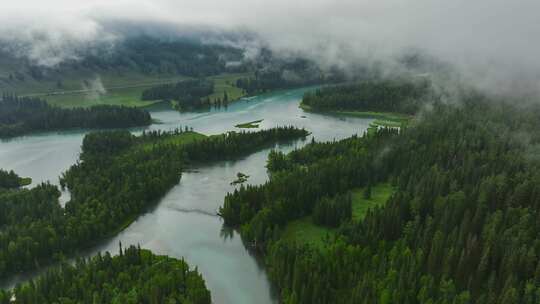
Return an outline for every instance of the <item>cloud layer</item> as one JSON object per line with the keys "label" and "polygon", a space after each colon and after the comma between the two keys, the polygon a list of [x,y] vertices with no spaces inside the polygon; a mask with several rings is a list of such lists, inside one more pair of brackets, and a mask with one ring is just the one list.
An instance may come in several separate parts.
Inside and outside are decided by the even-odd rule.
{"label": "cloud layer", "polygon": [[322,64],[337,64],[344,67],[360,63],[389,62],[405,52],[423,52],[458,69],[464,82],[472,82],[481,88],[502,90],[531,89],[540,87],[540,23],[538,17],[540,2],[536,0],[507,1],[501,0],[450,1],[438,0],[303,0],[289,1],[235,0],[225,1],[203,0],[192,1],[180,0],[51,0],[20,0],[0,5],[0,40],[13,42],[11,46],[21,55],[45,65],[53,65],[64,59],[80,57],[80,51],[96,44],[112,44],[129,30],[119,30],[118,24],[137,25],[138,30],[165,30],[170,33],[202,29],[215,32],[247,30],[256,34],[273,49],[283,54],[299,53],[318,60]]}

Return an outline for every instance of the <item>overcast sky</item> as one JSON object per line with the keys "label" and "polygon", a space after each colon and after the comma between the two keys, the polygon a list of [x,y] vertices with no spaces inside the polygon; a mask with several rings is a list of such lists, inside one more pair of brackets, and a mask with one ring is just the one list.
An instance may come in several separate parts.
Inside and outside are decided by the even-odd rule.
{"label": "overcast sky", "polygon": [[173,28],[181,29],[190,26],[213,27],[226,30],[247,29],[258,34],[276,50],[301,52],[319,60],[347,65],[352,62],[387,59],[409,50],[420,50],[458,68],[464,76],[497,87],[518,81],[539,87],[540,55],[540,0],[299,0],[275,0],[271,1],[251,0],[116,0],[7,0],[0,4],[0,39],[14,41],[25,48],[26,55],[38,58],[48,56],[57,57],[43,63],[51,64],[71,55],[69,48],[99,41],[113,41],[117,38],[113,30],[105,25],[108,21],[164,23]]}

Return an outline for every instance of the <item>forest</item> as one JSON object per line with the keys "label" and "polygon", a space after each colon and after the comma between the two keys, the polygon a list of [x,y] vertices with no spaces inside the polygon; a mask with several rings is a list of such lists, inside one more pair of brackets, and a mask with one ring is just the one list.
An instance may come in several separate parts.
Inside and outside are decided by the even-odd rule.
{"label": "forest", "polygon": [[[540,125],[540,106],[534,104],[515,108],[512,102],[467,91],[455,104],[433,103],[430,112],[424,114],[422,119],[399,131],[382,128],[369,134],[329,143],[312,143],[287,155],[277,152],[270,153],[268,164],[270,179],[265,185],[244,187],[227,195],[221,213],[227,225],[238,227],[246,244],[263,254],[271,279],[278,286],[283,303],[452,303],[456,304],[475,303],[501,304],[514,303],[532,304],[540,302],[540,193],[537,186],[540,181],[538,158],[533,156],[540,141],[540,136],[534,132]],[[393,184],[394,192],[382,207],[369,210],[361,220],[351,220],[347,193],[355,189],[366,189],[383,181]],[[339,225],[328,237],[322,238],[323,246],[285,238],[284,232],[292,221],[311,216],[315,225],[326,227]],[[333,213],[322,212],[331,208]]]}
{"label": "forest", "polygon": [[3,189],[11,189],[20,187],[30,183],[32,179],[26,178],[22,178],[18,175],[12,170],[8,171],[1,169],[0,170],[0,191]]}
{"label": "forest", "polygon": [[66,171],[60,179],[61,186],[70,190],[71,198],[63,208],[59,203],[60,192],[56,186],[49,184],[42,184],[30,189],[0,192],[0,249],[0,278],[15,273],[38,268],[80,249],[85,248],[108,236],[116,234],[150,207],[154,206],[165,193],[180,181],[182,170],[187,166],[194,165],[198,162],[231,159],[277,143],[307,137],[307,131],[291,127],[279,127],[257,132],[228,133],[223,135],[206,137],[187,128],[167,132],[155,131],[146,132],[140,136],[135,136],[127,131],[112,131],[91,133],[85,136],[79,161]]}
{"label": "forest", "polygon": [[[292,70],[287,68],[278,66],[270,70],[260,69],[262,70],[256,70],[253,77],[247,77],[241,78],[236,81],[236,86],[244,90],[249,95],[254,95],[274,90],[300,87],[304,86],[317,85],[327,83],[334,83],[342,79],[337,76],[329,76],[325,75],[320,71],[312,71],[303,66],[294,66]],[[315,74],[308,74],[313,72]]]}
{"label": "forest", "polygon": [[249,95],[254,95],[258,93],[263,93],[268,91],[277,89],[281,89],[294,86],[294,84],[286,80],[282,76],[283,71],[279,70],[273,71],[264,71],[260,72],[258,70],[253,77],[248,77],[237,79],[236,86],[242,89]]}
{"label": "forest", "polygon": [[46,131],[74,128],[84,128],[88,129],[97,128],[120,128],[150,125],[151,121],[151,116],[147,111],[140,109],[121,106],[103,105],[95,106],[88,108],[82,108],[64,109],[48,105],[47,102],[38,98],[26,97],[19,97],[15,95],[3,93],[0,103],[0,138],[5,138],[23,135],[31,132]]}
{"label": "forest", "polygon": [[[376,148],[386,143],[385,138],[394,136],[399,132],[395,129],[381,128],[377,132],[364,137],[354,137],[335,143],[321,143],[313,142],[307,145],[305,149],[293,152],[285,157],[280,153],[271,153],[268,163],[268,167],[271,171],[271,179],[263,185],[249,185],[236,190],[225,197],[224,204],[220,211],[226,224],[234,226],[241,226],[244,238],[250,242],[255,243],[261,249],[265,247],[267,239],[273,237],[272,229],[289,221],[312,213],[315,206],[322,204],[321,199],[338,195],[351,188],[364,186],[368,183],[375,183],[381,180],[378,172],[373,168],[376,155]],[[339,203],[335,205],[346,207],[348,205]]]}
{"label": "forest", "polygon": [[356,83],[324,87],[311,92],[307,92],[303,98],[302,105],[307,108],[315,110],[356,111],[389,112],[390,113],[415,114],[427,100],[432,101],[436,96],[431,91],[431,87],[429,81],[425,79],[412,80],[396,79],[390,79],[386,80],[373,80],[363,81]]}
{"label": "forest", "polygon": [[[89,259],[79,258],[72,264],[65,261],[59,267],[51,268],[38,278],[17,286],[11,291],[0,291],[0,303],[34,304],[61,303],[69,304],[82,303],[88,304],[99,303],[107,304],[118,303],[131,304],[146,303],[151,304],[170,303],[211,304],[210,291],[206,288],[204,280],[197,270],[191,270],[188,264],[183,260],[179,260],[165,256],[158,256],[147,250],[143,250],[139,247],[131,246],[125,249],[120,245],[119,255],[113,256],[108,252],[100,253]],[[13,295],[15,302],[10,301]]]}
{"label": "forest", "polygon": [[214,93],[214,85],[213,81],[205,79],[195,79],[193,80],[187,80],[178,82],[174,84],[166,84],[152,87],[145,90],[142,93],[141,100],[162,100],[175,101],[178,108],[186,110],[187,109],[195,109],[208,107],[212,106],[208,98],[204,98]]}

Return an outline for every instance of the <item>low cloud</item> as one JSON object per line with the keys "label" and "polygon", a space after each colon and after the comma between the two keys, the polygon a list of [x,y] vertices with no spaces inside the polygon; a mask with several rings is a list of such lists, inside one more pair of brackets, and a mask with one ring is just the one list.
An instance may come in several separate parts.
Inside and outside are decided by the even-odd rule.
{"label": "low cloud", "polygon": [[99,100],[99,98],[103,95],[107,93],[107,91],[102,82],[100,77],[98,76],[97,76],[93,79],[84,81],[81,86],[87,99],[94,100]]}
{"label": "low cloud", "polygon": [[[247,0],[215,1],[205,0],[192,1],[182,0],[121,0],[117,1],[95,0],[53,0],[47,1],[22,0],[0,5],[0,42],[3,47],[40,65],[53,66],[66,59],[76,59],[97,44],[112,45],[128,33],[177,35],[191,33],[209,33],[207,40],[233,44],[244,48],[248,57],[255,57],[261,46],[267,46],[282,56],[302,55],[314,59],[323,66],[338,66],[345,68],[360,65],[370,67],[383,67],[386,72],[393,73],[399,69],[404,54],[420,53],[456,70],[457,81],[496,93],[519,92],[526,94],[537,94],[540,87],[540,25],[538,18],[540,3],[536,0],[506,1],[500,0],[454,1],[432,0],[317,0],[277,1]],[[247,34],[243,39],[227,36],[230,32]]]}

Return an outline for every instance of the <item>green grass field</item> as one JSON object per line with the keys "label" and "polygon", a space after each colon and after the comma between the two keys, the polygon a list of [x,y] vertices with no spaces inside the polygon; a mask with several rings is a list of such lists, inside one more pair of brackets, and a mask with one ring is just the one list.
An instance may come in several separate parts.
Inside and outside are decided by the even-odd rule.
{"label": "green grass field", "polygon": [[406,121],[400,122],[396,121],[382,120],[378,119],[371,123],[374,124],[372,125],[378,126],[394,128],[399,128],[401,127],[408,122],[408,120]]}
{"label": "green grass field", "polygon": [[[336,229],[320,226],[313,223],[311,216],[308,216],[288,223],[282,235],[282,239],[288,241],[313,245],[321,249],[325,243],[325,239],[334,237],[336,233]],[[386,183],[382,183],[372,187],[372,194],[370,199],[364,199],[364,190],[363,188],[352,190],[352,217],[353,221],[359,221],[363,219],[369,210],[385,204],[395,189],[390,184]]]}
{"label": "green grass field", "polygon": [[97,78],[97,76],[84,74],[78,75],[74,75],[72,79],[66,80],[62,79],[62,87],[60,88],[54,83],[43,82],[38,84],[28,83],[29,87],[23,86],[18,88],[19,94],[39,97],[47,100],[50,104],[66,108],[79,107],[87,107],[100,104],[119,105],[142,107],[155,103],[155,101],[141,101],[141,97],[142,91],[150,87],[161,84],[172,83],[188,79],[187,77],[174,75],[146,75],[134,72],[127,73],[111,72],[110,73],[100,74],[99,79],[106,91],[103,95],[95,92],[81,91],[88,87],[85,81],[91,82]]}
{"label": "green grass field", "polygon": [[289,222],[286,227],[282,235],[282,239],[287,241],[294,242],[301,244],[310,244],[316,246],[320,248],[324,245],[324,240],[327,238],[332,238],[335,234],[335,229],[331,229],[327,227],[319,226],[314,224],[310,215],[301,219]]}
{"label": "green grass field", "polygon": [[[146,89],[156,85],[176,82],[188,79],[187,77],[179,76],[180,77],[158,78],[154,78],[140,79],[135,77],[126,79],[123,85],[118,79],[110,78],[103,78],[102,81],[105,87],[109,87],[106,94],[97,97],[87,93],[70,94],[47,96],[46,98],[49,103],[62,107],[74,107],[81,106],[86,107],[101,104],[120,105],[138,107],[145,107],[160,101],[159,100],[149,101],[141,101],[141,93]],[[208,97],[214,102],[217,98],[223,98],[226,91],[230,102],[236,100],[244,96],[242,90],[234,86],[238,78],[245,77],[250,74],[225,74],[208,77],[215,82],[214,83],[215,92]],[[133,81],[129,85],[127,81]]]}
{"label": "green grass field", "polygon": [[48,74],[47,77],[41,80],[36,80],[28,76],[23,80],[0,81],[0,90],[12,92],[21,95],[44,95],[51,92],[84,90],[84,88],[89,86],[91,82],[97,79],[106,87],[121,87],[139,85],[149,85],[158,83],[176,81],[188,78],[186,77],[177,75],[169,74],[150,75],[131,70],[111,70],[93,71],[81,69],[79,70],[64,70],[61,75]]}
{"label": "green grass field", "polygon": [[[87,107],[102,104],[131,106],[136,107],[143,107],[153,104],[159,101],[141,101],[141,95],[144,90],[150,87],[162,84],[173,83],[188,79],[189,77],[165,74],[161,75],[149,75],[133,71],[101,71],[97,74],[91,71],[79,70],[77,71],[68,71],[60,76],[50,76],[45,80],[37,81],[28,76],[23,80],[0,81],[0,91],[12,92],[22,96],[33,96],[43,98],[53,105],[66,108],[81,107]],[[224,96],[224,92],[227,92],[229,101],[235,101],[244,96],[243,90],[235,87],[237,79],[250,76],[250,73],[240,73],[236,74],[224,74],[207,77],[215,82],[215,92],[208,97],[213,101]],[[90,91],[85,91],[85,88],[92,87],[91,83],[95,83],[98,78],[100,83],[105,89],[106,93],[100,94]],[[6,80],[7,75],[2,76]]]}
{"label": "green grass field", "polygon": [[364,198],[364,188],[357,189],[352,192],[352,216],[353,220],[358,221],[363,219],[366,215],[369,210],[384,205],[392,194],[394,190],[390,184],[386,183],[382,183],[372,187],[372,191],[371,198],[369,199]]}
{"label": "green grass field", "polygon": [[88,107],[101,104],[114,105],[121,105],[135,107],[144,107],[156,103],[156,101],[142,101],[140,98],[142,91],[149,87],[139,87],[135,88],[131,88],[111,89],[104,95],[97,97],[90,96],[87,94],[71,94],[50,96],[44,97],[50,104],[65,108],[82,107]]}

